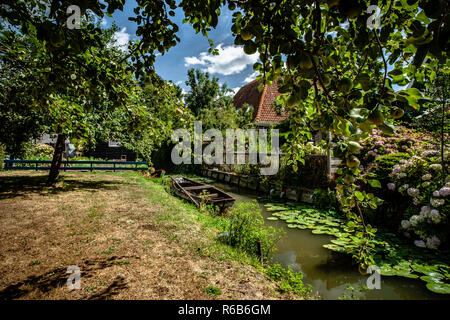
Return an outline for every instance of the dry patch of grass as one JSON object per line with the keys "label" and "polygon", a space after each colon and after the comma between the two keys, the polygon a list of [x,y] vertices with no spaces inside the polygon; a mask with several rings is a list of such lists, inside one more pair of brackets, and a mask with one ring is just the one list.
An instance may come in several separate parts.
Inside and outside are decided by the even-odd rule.
{"label": "dry patch of grass", "polygon": [[[223,257],[215,258],[218,252],[212,231],[203,226],[190,206],[164,192],[164,188],[149,181],[144,182],[152,189],[143,188],[142,177],[132,173],[64,173],[56,187],[45,187],[46,173],[34,172],[1,172],[0,177],[0,283],[0,299],[239,299],[262,299],[287,298],[276,292],[276,286],[253,268]],[[69,274],[65,272],[70,265],[79,266],[81,271],[81,289],[69,291],[66,285]],[[219,288],[222,294],[210,297],[205,289],[211,286]]]}

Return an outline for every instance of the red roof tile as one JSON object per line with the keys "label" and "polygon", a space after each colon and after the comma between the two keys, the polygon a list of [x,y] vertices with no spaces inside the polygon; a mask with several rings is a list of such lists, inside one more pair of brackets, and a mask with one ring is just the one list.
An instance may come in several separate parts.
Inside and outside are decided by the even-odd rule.
{"label": "red roof tile", "polygon": [[273,104],[275,100],[280,94],[278,91],[277,80],[273,81],[271,85],[266,84],[261,93],[258,89],[259,82],[255,80],[243,86],[236,94],[233,99],[236,108],[241,108],[246,102],[254,107],[253,117],[253,121],[257,123],[279,123],[288,117],[287,113],[282,111],[280,115],[275,111]]}

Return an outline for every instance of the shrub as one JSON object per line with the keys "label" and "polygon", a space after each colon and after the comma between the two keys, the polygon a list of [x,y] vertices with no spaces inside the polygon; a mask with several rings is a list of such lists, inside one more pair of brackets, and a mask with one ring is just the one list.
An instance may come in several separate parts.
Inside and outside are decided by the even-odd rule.
{"label": "shrub", "polygon": [[370,135],[359,142],[362,147],[359,158],[363,167],[368,167],[374,160],[383,155],[391,154],[404,153],[412,155],[420,155],[425,151],[433,148],[439,144],[433,136],[400,126],[394,135],[388,136],[383,135],[381,131],[375,128]]}
{"label": "shrub", "polygon": [[335,191],[331,190],[329,188],[325,189],[315,189],[313,195],[313,197],[314,205],[320,209],[329,210],[327,209],[332,209],[336,211],[339,209],[339,203],[336,197],[336,195]]}
{"label": "shrub", "polygon": [[48,145],[44,144],[31,144],[31,143],[27,145],[25,156],[25,159],[30,160],[51,160],[53,156],[54,150],[54,148]]}
{"label": "shrub", "polygon": [[389,179],[389,176],[394,166],[398,164],[400,160],[404,159],[408,159],[412,156],[407,153],[390,153],[392,154],[387,154],[379,156],[375,159],[373,167],[368,170],[375,175],[374,178],[381,180],[385,180]]}
{"label": "shrub", "polygon": [[266,275],[270,280],[275,281],[279,283],[279,291],[282,293],[288,293],[292,292],[299,296],[305,296],[310,295],[312,291],[311,286],[303,282],[303,274],[300,272],[293,272],[289,266],[288,269],[283,268],[280,264],[276,264],[266,269]]}
{"label": "shrub", "polygon": [[[405,220],[401,221],[401,226],[406,236],[411,236],[414,234],[421,239],[415,241],[416,246],[427,247],[431,249],[436,249],[449,238],[450,234],[448,213],[450,212],[450,176],[443,177],[443,169],[441,164],[437,163],[439,152],[431,150],[423,153],[422,157],[414,156],[407,160],[401,160],[399,164],[394,166],[393,170],[390,176],[393,181],[388,184],[388,188],[393,192],[398,192],[410,198],[413,205],[405,212]],[[446,154],[447,160],[448,163],[448,154]]]}
{"label": "shrub", "polygon": [[282,237],[282,233],[281,229],[277,230],[270,226],[265,226],[263,218],[261,214],[261,210],[258,203],[255,201],[237,203],[231,210],[227,236],[222,238],[229,245],[237,247],[253,255],[261,255],[261,259],[264,260],[268,259],[276,250],[275,246],[278,240]]}

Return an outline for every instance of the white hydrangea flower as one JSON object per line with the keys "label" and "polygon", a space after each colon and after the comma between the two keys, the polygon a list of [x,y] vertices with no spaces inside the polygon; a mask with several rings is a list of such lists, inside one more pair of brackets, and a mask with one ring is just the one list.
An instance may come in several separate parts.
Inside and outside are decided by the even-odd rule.
{"label": "white hydrangea flower", "polygon": [[434,209],[432,210],[431,210],[429,215],[432,222],[435,223],[439,223],[440,221],[441,216],[440,215],[438,210]]}
{"label": "white hydrangea flower", "polygon": [[415,226],[423,220],[423,217],[418,215],[414,215],[410,217],[410,222],[412,226]]}
{"label": "white hydrangea flower", "polygon": [[415,188],[408,188],[407,190],[407,194],[412,197],[415,197],[419,195],[419,190]]}
{"label": "white hydrangea flower", "polygon": [[429,167],[430,169],[435,170],[441,170],[442,168],[441,164],[431,164]]}
{"label": "white hydrangea flower", "polygon": [[431,198],[430,200],[430,204],[434,207],[438,207],[444,204],[445,202],[445,200],[443,199],[437,199]]}
{"label": "white hydrangea flower", "polygon": [[409,229],[411,226],[411,224],[409,220],[402,220],[401,223],[401,227],[404,229]]}

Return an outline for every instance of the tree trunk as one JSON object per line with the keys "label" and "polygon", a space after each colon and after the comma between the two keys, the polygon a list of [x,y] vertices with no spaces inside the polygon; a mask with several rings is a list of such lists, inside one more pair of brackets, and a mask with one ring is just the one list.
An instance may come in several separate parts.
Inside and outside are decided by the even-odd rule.
{"label": "tree trunk", "polygon": [[51,185],[55,184],[58,178],[59,174],[59,170],[61,166],[63,153],[65,149],[65,136],[59,133],[56,143],[52,161],[50,170],[47,183]]}

